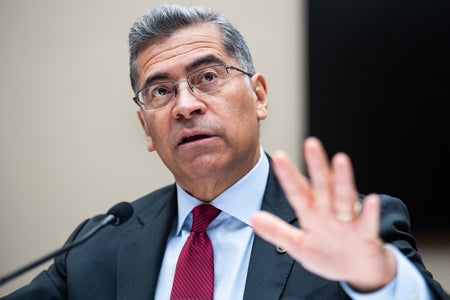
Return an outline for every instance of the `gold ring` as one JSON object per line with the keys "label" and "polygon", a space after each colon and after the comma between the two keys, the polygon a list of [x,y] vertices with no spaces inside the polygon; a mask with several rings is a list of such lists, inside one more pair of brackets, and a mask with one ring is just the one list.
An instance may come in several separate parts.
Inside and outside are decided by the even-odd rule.
{"label": "gold ring", "polygon": [[341,210],[336,211],[336,217],[341,220],[344,221],[349,221],[353,220],[356,216],[360,214],[362,207],[361,202],[359,201],[357,201],[354,203],[353,210],[349,211],[345,211]]}

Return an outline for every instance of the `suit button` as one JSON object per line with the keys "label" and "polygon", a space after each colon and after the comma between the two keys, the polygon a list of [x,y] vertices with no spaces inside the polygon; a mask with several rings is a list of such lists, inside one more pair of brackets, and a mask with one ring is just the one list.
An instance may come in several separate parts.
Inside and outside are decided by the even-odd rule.
{"label": "suit button", "polygon": [[279,246],[276,246],[275,248],[277,253],[282,254],[284,254],[286,251],[287,250]]}

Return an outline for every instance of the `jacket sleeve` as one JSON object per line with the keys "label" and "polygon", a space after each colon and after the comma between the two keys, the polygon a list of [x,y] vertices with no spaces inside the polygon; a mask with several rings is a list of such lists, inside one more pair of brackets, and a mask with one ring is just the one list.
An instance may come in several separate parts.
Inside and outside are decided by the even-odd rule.
{"label": "jacket sleeve", "polygon": [[434,279],[430,271],[427,270],[419,253],[414,236],[411,232],[410,217],[406,206],[400,199],[386,195],[380,194],[381,204],[381,223],[380,234],[384,242],[394,245],[399,251],[411,261],[421,274],[425,280],[429,289],[435,300],[450,300],[450,297],[442,287],[439,282]]}

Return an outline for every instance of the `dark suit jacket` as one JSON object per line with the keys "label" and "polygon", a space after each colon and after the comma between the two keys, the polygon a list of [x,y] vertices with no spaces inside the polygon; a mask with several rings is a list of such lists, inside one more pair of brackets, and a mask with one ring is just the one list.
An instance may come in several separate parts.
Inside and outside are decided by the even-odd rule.
{"label": "dark suit jacket", "polygon": [[[95,300],[128,300],[153,299],[167,239],[173,221],[177,214],[176,185],[170,185],[149,194],[133,202],[134,214],[130,220],[120,226],[108,226],[82,245],[55,259],[54,264],[40,274],[27,286],[2,299],[31,299],[35,300],[46,299]],[[316,299],[320,300],[337,299],[349,299],[341,287],[339,283],[322,278],[307,271],[287,254],[278,253],[275,247],[256,236],[254,240],[246,284],[244,299],[258,300],[269,299]],[[384,241],[393,244],[411,260],[423,275],[437,299],[449,299],[438,282],[434,281],[431,274],[426,270],[416,249],[414,238],[410,232],[409,216],[405,205],[397,199],[382,194],[381,227],[381,235]],[[289,223],[299,226],[295,213],[289,204],[271,169],[263,201],[262,209],[274,213]],[[68,242],[75,240],[84,234],[101,220],[103,216],[97,216],[80,224],[69,238]]]}

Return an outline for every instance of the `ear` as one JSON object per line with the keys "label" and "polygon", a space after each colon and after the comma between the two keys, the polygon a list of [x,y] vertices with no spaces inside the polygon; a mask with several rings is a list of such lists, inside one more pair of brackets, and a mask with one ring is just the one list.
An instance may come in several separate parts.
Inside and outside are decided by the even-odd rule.
{"label": "ear", "polygon": [[143,129],[144,129],[147,146],[147,150],[150,152],[154,151],[155,149],[152,139],[149,132],[149,129],[146,122],[142,112],[143,111],[139,110],[137,111],[137,115]]}
{"label": "ear", "polygon": [[251,83],[252,89],[256,96],[257,103],[256,104],[256,109],[258,120],[262,120],[266,119],[268,111],[267,90],[267,88],[266,81],[264,77],[261,73],[255,73],[251,79]]}

